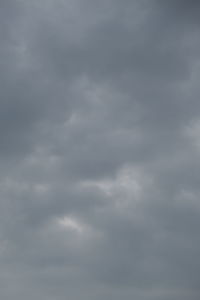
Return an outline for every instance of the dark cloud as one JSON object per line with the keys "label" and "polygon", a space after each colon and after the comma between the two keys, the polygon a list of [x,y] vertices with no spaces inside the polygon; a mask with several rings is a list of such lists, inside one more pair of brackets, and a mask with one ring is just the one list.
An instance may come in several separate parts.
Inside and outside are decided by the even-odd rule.
{"label": "dark cloud", "polygon": [[0,138],[0,294],[3,299],[88,299],[136,299],[141,300],[152,299],[199,299],[199,287],[200,267],[199,263],[200,243],[198,231],[200,225],[199,184],[200,130],[199,81],[199,1],[193,1],[94,1],[86,0],[52,1],[40,0],[34,1],[10,0],[0,2]]}

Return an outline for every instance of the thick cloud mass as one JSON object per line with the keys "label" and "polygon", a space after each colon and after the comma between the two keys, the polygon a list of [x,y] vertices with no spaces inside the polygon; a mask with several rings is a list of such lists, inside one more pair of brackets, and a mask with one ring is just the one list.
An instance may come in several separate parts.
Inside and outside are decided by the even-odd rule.
{"label": "thick cloud mass", "polygon": [[0,299],[85,300],[179,300],[186,299],[197,300],[200,296],[200,234],[200,89],[199,85],[200,71],[200,1],[87,0],[0,0],[0,7],[0,174]]}

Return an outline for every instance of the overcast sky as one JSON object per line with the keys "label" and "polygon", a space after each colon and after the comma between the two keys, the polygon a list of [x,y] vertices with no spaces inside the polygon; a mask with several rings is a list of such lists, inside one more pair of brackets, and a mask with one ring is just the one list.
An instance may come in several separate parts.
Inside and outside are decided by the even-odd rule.
{"label": "overcast sky", "polygon": [[0,299],[5,300],[112,300],[197,300],[200,296],[200,94],[200,1],[177,0],[0,0]]}

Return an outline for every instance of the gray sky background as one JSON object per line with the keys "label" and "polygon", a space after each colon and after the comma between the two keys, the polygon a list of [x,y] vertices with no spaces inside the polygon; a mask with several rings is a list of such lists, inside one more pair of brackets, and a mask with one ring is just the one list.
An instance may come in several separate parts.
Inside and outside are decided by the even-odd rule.
{"label": "gray sky background", "polygon": [[6,300],[36,300],[103,300],[197,300],[200,296],[200,117],[200,20],[200,1],[168,0],[100,0],[0,0],[0,253],[0,298]]}

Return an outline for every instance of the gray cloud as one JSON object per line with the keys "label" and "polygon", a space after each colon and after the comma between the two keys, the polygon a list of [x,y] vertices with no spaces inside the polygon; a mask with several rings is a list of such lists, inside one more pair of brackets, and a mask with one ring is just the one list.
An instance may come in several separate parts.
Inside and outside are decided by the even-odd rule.
{"label": "gray cloud", "polygon": [[0,135],[1,139],[0,148],[0,295],[6,299],[84,299],[153,299],[199,299],[199,283],[200,267],[199,263],[200,243],[198,229],[200,225],[199,184],[200,130],[199,83],[199,1],[193,1],[92,1],[88,0],[52,1],[41,0],[35,1],[11,0],[0,2]]}

